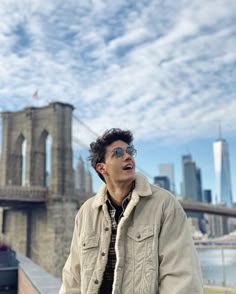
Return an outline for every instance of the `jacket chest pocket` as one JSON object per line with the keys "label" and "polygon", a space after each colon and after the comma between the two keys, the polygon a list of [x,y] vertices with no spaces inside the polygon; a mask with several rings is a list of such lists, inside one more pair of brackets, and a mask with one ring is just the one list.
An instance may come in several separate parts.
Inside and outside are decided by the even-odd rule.
{"label": "jacket chest pocket", "polygon": [[81,264],[84,269],[91,268],[93,268],[96,262],[97,257],[99,248],[99,237],[95,234],[89,233],[91,234],[84,235],[81,239]]}
{"label": "jacket chest pocket", "polygon": [[152,247],[153,249],[154,234],[153,227],[152,227],[148,225],[141,225],[137,227],[132,227],[128,229],[127,234],[127,255],[127,259],[131,259],[137,261],[137,262],[141,262],[145,259],[151,258],[153,251]]}

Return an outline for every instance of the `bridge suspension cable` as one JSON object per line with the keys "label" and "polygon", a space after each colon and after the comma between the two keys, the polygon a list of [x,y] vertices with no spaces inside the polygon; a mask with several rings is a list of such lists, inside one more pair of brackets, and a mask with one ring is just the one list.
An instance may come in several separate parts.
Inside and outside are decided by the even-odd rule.
{"label": "bridge suspension cable", "polygon": [[93,136],[98,137],[98,134],[95,132],[87,125],[80,119],[75,115],[73,113],[73,116],[77,121],[78,122],[84,126]]}
{"label": "bridge suspension cable", "polygon": [[84,149],[88,149],[88,145],[82,141],[77,138],[78,137],[73,137],[73,141]]}

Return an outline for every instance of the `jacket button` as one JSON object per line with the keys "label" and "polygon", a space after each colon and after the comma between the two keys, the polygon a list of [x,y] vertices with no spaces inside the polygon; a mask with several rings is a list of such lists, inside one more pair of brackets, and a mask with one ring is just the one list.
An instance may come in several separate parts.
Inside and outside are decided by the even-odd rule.
{"label": "jacket button", "polygon": [[140,239],[141,237],[141,235],[139,233],[137,236],[137,239]]}
{"label": "jacket button", "polygon": [[94,283],[97,284],[100,282],[96,279],[95,281],[94,279]]}
{"label": "jacket button", "polygon": [[107,255],[103,252],[100,254],[103,256]]}
{"label": "jacket button", "polygon": [[107,227],[106,226],[105,231],[109,231],[109,228]]}

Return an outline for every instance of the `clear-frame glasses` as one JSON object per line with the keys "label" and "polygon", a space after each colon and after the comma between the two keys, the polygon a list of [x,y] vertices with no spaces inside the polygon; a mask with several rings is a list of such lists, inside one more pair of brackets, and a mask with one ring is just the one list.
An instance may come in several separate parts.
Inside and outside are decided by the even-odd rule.
{"label": "clear-frame glasses", "polygon": [[122,157],[125,153],[125,152],[129,154],[130,156],[135,157],[137,153],[137,151],[132,144],[130,147],[129,145],[126,149],[120,148],[122,147],[117,147],[112,150],[112,154],[116,157]]}

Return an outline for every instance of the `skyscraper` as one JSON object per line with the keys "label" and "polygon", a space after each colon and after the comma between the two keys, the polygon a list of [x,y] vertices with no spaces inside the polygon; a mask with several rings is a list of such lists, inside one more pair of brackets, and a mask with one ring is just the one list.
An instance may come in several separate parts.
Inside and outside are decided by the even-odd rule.
{"label": "skyscraper", "polygon": [[203,202],[210,203],[212,203],[212,195],[211,190],[207,189],[206,188],[203,192]]}
{"label": "skyscraper", "polygon": [[[185,199],[187,199],[195,201],[202,202],[202,190],[201,175],[201,171],[193,160],[191,155],[192,154],[182,155],[183,180],[183,184],[184,194]],[[196,218],[198,221],[198,225],[200,230],[204,233],[206,232],[206,231],[203,214],[198,212],[187,212],[187,216],[192,218]]]}
{"label": "skyscraper", "polygon": [[88,165],[85,171],[85,192],[91,193],[93,192],[92,181],[92,175],[88,167]]}
{"label": "skyscraper", "polygon": [[184,197],[188,199],[190,199],[194,201],[202,201],[202,195],[201,174],[201,170],[197,167],[195,162],[192,159],[192,158],[191,154],[187,154],[182,156],[183,179],[183,189]]}
{"label": "skyscraper", "polygon": [[175,193],[175,189],[174,174],[174,165],[170,163],[163,163],[159,164],[159,174],[160,176],[164,176],[168,177],[170,186],[170,191],[174,193]]}
{"label": "skyscraper", "polygon": [[230,173],[229,152],[228,144],[225,140],[221,138],[221,131],[219,134],[219,138],[213,143],[214,161],[215,172],[216,182],[216,203],[225,203],[227,207],[232,207],[233,203],[232,198],[231,177]]}
{"label": "skyscraper", "polygon": [[81,156],[80,156],[77,163],[75,175],[75,188],[83,192],[85,192],[85,171],[84,162]]}
{"label": "skyscraper", "polygon": [[160,186],[160,187],[170,191],[170,181],[168,177],[166,176],[157,176],[155,177],[154,178],[154,184]]}
{"label": "skyscraper", "polygon": [[86,168],[84,162],[81,156],[80,156],[78,160],[75,172],[75,188],[79,190],[81,192],[86,192],[91,193],[93,192],[92,183],[92,176],[88,166]]}

